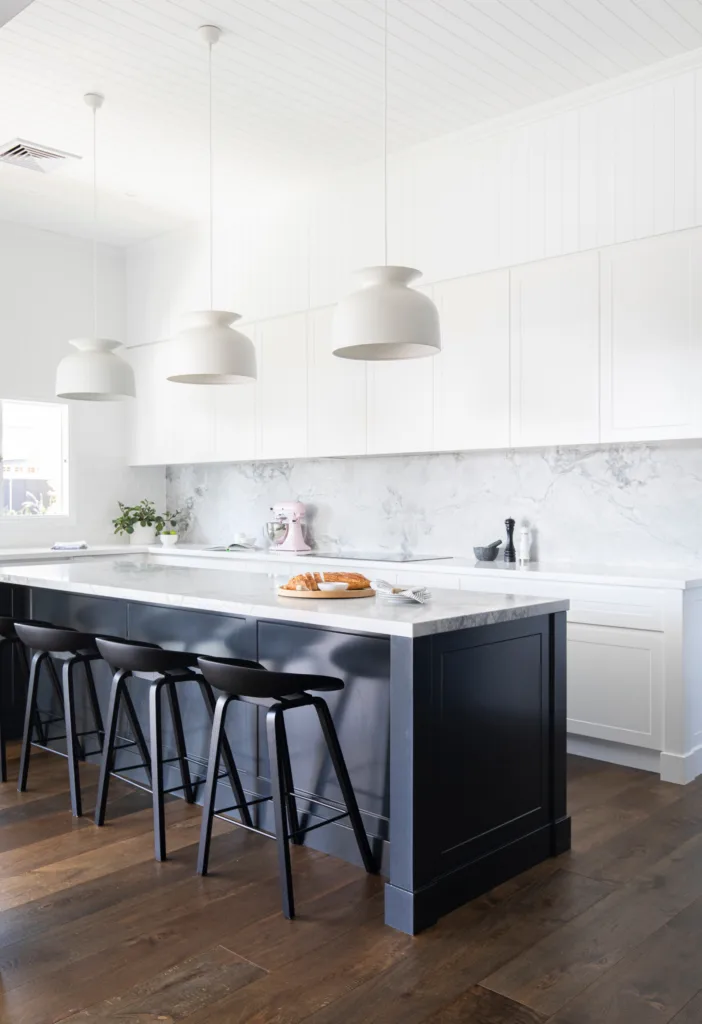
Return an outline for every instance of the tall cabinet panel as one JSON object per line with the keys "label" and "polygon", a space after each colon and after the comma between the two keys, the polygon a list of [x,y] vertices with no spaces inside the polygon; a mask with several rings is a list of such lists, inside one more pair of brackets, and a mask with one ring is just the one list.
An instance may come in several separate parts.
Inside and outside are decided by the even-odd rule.
{"label": "tall cabinet panel", "polygon": [[308,320],[308,455],[313,456],[342,456],[366,454],[366,421],[367,403],[365,362],[338,358],[332,354],[332,324],[334,307],[326,307],[309,312]]}
{"label": "tall cabinet panel", "polygon": [[702,421],[699,382],[702,369],[702,319],[700,315],[701,236],[699,231],[688,231],[621,245],[602,252],[602,436],[605,441],[649,440],[700,436]]}
{"label": "tall cabinet panel", "polygon": [[258,355],[257,414],[257,457],[263,459],[283,459],[307,456],[307,315],[300,313],[281,317],[257,324],[255,333]]}
{"label": "tall cabinet panel", "polygon": [[[369,454],[422,452],[433,450],[433,387],[434,363],[437,356],[426,358],[372,362],[367,365],[368,395],[368,408],[367,425]],[[433,288],[416,289],[433,298]]]}
{"label": "tall cabinet panel", "polygon": [[433,360],[434,398],[433,402],[434,430],[433,446],[437,451],[509,447],[509,271],[497,272],[459,279],[434,286],[434,296],[441,318],[442,350]]}
{"label": "tall cabinet panel", "polygon": [[517,267],[511,273],[511,397],[512,419],[511,443],[516,446],[592,443],[599,441],[599,342],[598,253],[589,252]]}

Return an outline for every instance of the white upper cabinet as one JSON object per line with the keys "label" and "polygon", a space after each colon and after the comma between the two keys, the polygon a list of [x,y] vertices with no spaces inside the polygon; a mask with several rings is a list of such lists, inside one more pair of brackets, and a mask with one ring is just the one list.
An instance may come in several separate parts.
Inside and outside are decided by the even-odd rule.
{"label": "white upper cabinet", "polygon": [[332,325],[334,306],[310,311],[308,318],[308,380],[309,398],[307,407],[308,423],[308,456],[343,456],[364,454],[366,450],[366,415],[367,403],[365,362],[338,358],[332,354]]}
{"label": "white upper cabinet", "polygon": [[700,436],[702,421],[699,382],[702,369],[702,320],[700,316],[701,240],[700,231],[689,231],[622,245],[603,252],[601,269],[602,349],[602,439],[606,441],[651,440]]}
{"label": "white upper cabinet", "polygon": [[257,408],[257,457],[263,459],[283,459],[307,456],[307,416],[308,398],[307,375],[307,314],[300,313],[281,317],[258,324],[255,331],[258,359]]}
{"label": "white upper cabinet", "polygon": [[[213,386],[207,389],[212,392],[215,427],[215,438],[214,461],[244,461],[254,459],[256,455],[257,419],[257,383],[248,384]],[[241,327],[242,332],[251,338],[254,332],[252,328]]]}
{"label": "white upper cabinet", "polygon": [[598,253],[589,252],[522,266],[511,271],[511,394],[512,416],[511,444],[518,446],[590,443],[599,441],[599,336]]}
{"label": "white upper cabinet", "polygon": [[437,450],[483,449],[509,446],[509,271],[498,271],[493,273],[459,279],[435,286],[433,295],[440,313],[442,352],[432,360],[434,387],[433,405],[434,425],[433,447]]}
{"label": "white upper cabinet", "polygon": [[[433,397],[434,357],[373,362],[367,363],[368,398],[367,435],[368,454],[425,452],[433,450]],[[431,288],[418,289],[433,297]]]}

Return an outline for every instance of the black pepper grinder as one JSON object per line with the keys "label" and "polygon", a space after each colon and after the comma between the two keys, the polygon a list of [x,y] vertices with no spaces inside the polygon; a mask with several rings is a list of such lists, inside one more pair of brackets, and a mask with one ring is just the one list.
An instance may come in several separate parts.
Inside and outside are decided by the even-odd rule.
{"label": "black pepper grinder", "polygon": [[516,562],[516,553],[513,538],[515,526],[515,520],[511,518],[505,519],[505,523],[507,534],[507,542],[504,551],[504,561],[507,562],[512,563]]}

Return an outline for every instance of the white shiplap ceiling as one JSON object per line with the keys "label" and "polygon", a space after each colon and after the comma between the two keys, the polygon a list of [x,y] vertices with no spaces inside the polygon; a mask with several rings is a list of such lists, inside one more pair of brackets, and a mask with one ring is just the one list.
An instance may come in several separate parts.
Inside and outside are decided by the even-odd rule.
{"label": "white shiplap ceiling", "polygon": [[[218,24],[225,32],[214,52],[216,184],[219,204],[245,204],[288,189],[339,166],[364,162],[378,155],[381,144],[382,0],[34,0],[0,29],[0,143],[19,137],[87,156],[90,151],[90,115],[81,100],[85,92],[98,89],[108,98],[100,118],[102,237],[124,243],[162,231],[204,211],[206,168],[206,49],[194,33],[200,23]],[[396,150],[602,82],[702,46],[702,0],[389,0],[390,148]],[[0,217],[77,233],[88,232],[90,165],[86,159],[49,176],[0,166]]]}

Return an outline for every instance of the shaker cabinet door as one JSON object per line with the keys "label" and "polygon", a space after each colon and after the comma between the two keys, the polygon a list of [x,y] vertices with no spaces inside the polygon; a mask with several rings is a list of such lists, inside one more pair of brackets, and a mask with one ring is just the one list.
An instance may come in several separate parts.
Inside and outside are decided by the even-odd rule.
{"label": "shaker cabinet door", "polygon": [[599,340],[598,253],[589,252],[517,267],[511,273],[511,366],[512,446],[539,446],[598,442],[599,438]]}
{"label": "shaker cabinet door", "polygon": [[344,456],[366,454],[366,425],[367,403],[365,362],[338,358],[332,353],[332,326],[334,307],[325,307],[311,311],[308,315],[308,456]]}
{"label": "shaker cabinet door", "polygon": [[702,232],[695,230],[657,237],[604,250],[601,255],[602,299],[602,439],[606,441],[648,440],[699,437],[702,429],[702,403],[699,382],[702,372],[702,325],[700,294]]}
{"label": "shaker cabinet door", "polygon": [[509,272],[505,270],[458,279],[434,286],[434,298],[440,314],[442,352],[433,359],[434,387],[434,449],[441,451],[498,448],[509,447],[509,367],[510,349],[509,326]]}
{"label": "shaker cabinet door", "polygon": [[282,459],[307,456],[307,409],[308,397],[307,374],[307,314],[297,313],[257,324],[255,333],[258,357],[257,408],[257,457],[263,459]]}

